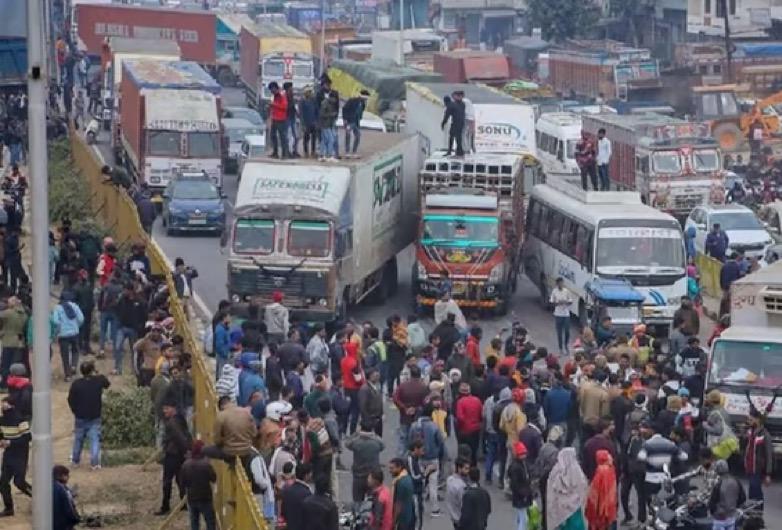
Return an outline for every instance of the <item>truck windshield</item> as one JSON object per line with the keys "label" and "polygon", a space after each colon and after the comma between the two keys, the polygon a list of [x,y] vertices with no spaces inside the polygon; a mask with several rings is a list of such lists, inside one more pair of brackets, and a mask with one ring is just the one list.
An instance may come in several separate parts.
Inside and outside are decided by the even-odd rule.
{"label": "truck windshield", "polygon": [[618,227],[601,228],[598,233],[597,252],[597,272],[607,274],[632,273],[681,274],[684,270],[684,252],[681,229],[636,226]]}
{"label": "truck windshield", "polygon": [[187,137],[188,139],[188,153],[190,157],[205,158],[214,158],[219,157],[219,133],[197,132],[190,132]]}
{"label": "truck windshield", "polygon": [[305,62],[297,62],[293,64],[293,78],[313,78],[313,67],[311,63]]}
{"label": "truck windshield", "polygon": [[176,131],[148,131],[148,154],[155,156],[180,156],[181,148],[181,133]]}
{"label": "truck windshield", "polygon": [[248,219],[238,219],[235,226],[233,246],[234,252],[246,254],[269,254],[273,251],[274,245],[275,226],[274,221],[270,220]]}
{"label": "truck windshield", "polygon": [[322,221],[292,221],[289,226],[288,239],[288,253],[293,256],[324,257],[328,256],[330,251],[330,226],[328,222]]}
{"label": "truck windshield", "polygon": [[424,220],[423,239],[421,244],[428,245],[466,247],[492,247],[497,245],[498,239],[498,219],[491,217],[471,216],[425,215]]}
{"label": "truck windshield", "polygon": [[694,167],[696,171],[702,172],[711,171],[715,171],[720,169],[719,157],[716,150],[706,149],[694,151],[693,156]]}
{"label": "truck windshield", "polygon": [[774,388],[782,384],[782,344],[761,342],[718,339],[714,344],[708,382],[720,384],[748,384],[768,388]]}
{"label": "truck windshield", "polygon": [[654,170],[659,173],[673,173],[677,174],[681,172],[682,168],[681,160],[678,152],[674,151],[661,151],[653,154],[652,157]]}
{"label": "truck windshield", "polygon": [[263,63],[263,67],[262,76],[269,78],[279,77],[283,77],[285,68],[283,61],[277,60],[268,60]]}

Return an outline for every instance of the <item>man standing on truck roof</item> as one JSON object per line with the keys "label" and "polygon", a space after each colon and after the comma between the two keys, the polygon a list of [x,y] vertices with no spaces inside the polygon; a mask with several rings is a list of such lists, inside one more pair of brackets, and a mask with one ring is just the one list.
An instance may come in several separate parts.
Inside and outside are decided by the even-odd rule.
{"label": "man standing on truck roof", "polygon": [[606,132],[605,128],[600,128],[598,131],[597,160],[597,170],[599,178],[600,190],[603,191],[610,191],[610,182],[608,170],[611,156],[612,156],[612,145],[610,140],[606,136]]}
{"label": "man standing on truck roof", "polygon": [[[272,99],[270,116],[271,122],[272,158],[280,158],[280,152],[283,159],[290,157],[288,147],[287,139],[288,115],[288,101],[286,96],[280,88],[277,82],[271,81],[268,86],[269,90],[272,94]],[[279,145],[280,151],[277,150]]]}
{"label": "man standing on truck roof", "polygon": [[577,143],[575,157],[580,170],[582,187],[584,191],[588,191],[588,187],[587,176],[589,176],[593,189],[598,192],[598,187],[596,171],[596,149],[594,143],[587,132],[582,129],[581,136],[581,140]]}
{"label": "man standing on truck roof", "polygon": [[[343,106],[342,113],[345,130],[345,151],[346,155],[351,153],[354,157],[357,152],[361,137],[360,129],[360,125],[369,95],[368,90],[362,89],[357,97],[349,98]],[[353,137],[353,141],[352,152],[350,141],[351,133]]]}
{"label": "man standing on truck roof", "polygon": [[445,156],[450,156],[452,152],[452,147],[455,140],[456,146],[456,157],[464,157],[463,142],[463,134],[466,116],[466,107],[463,100],[464,92],[459,90],[453,92],[450,102],[446,101],[446,107],[441,126],[443,130],[450,117],[451,123],[449,133],[448,149]]}

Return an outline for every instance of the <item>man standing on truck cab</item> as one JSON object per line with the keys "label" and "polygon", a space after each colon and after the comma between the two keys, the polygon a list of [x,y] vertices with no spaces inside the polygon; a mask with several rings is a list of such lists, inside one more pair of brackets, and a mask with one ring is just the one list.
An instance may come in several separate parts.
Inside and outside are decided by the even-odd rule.
{"label": "man standing on truck cab", "polygon": [[581,135],[581,140],[577,143],[575,157],[580,170],[581,180],[582,187],[584,191],[588,191],[587,175],[589,178],[593,188],[596,192],[598,189],[596,170],[596,149],[594,143],[587,132],[582,130]]}
{"label": "man standing on truck cab", "polygon": [[271,122],[272,158],[279,158],[280,154],[278,150],[278,145],[280,146],[282,158],[289,158],[286,127],[288,127],[288,101],[286,96],[281,90],[277,82],[271,81],[268,86],[269,90],[272,94],[272,99],[270,116]]}
{"label": "man standing on truck cab", "polygon": [[610,141],[606,136],[606,130],[601,127],[598,131],[597,162],[597,169],[599,178],[600,188],[601,191],[610,191],[610,182],[608,170],[611,156],[612,156],[612,145]]}
{"label": "man standing on truck cab", "polygon": [[[364,89],[360,91],[359,95],[348,99],[342,109],[342,113],[345,130],[345,151],[346,155],[350,153],[356,155],[361,138],[360,125],[369,95],[368,91]],[[353,141],[352,152],[350,141],[352,135]]]}
{"label": "man standing on truck cab", "polygon": [[298,152],[298,139],[296,131],[297,111],[296,99],[293,90],[293,82],[284,82],[283,87],[287,103],[287,116],[288,128],[285,133],[290,132],[290,149],[292,157],[297,158],[300,156]]}
{"label": "man standing on truck cab", "polygon": [[466,116],[466,107],[463,100],[464,92],[460,90],[453,92],[450,103],[446,102],[446,107],[441,126],[443,129],[450,118],[451,122],[449,133],[448,148],[445,156],[451,156],[454,141],[456,144],[456,157],[464,157],[463,142],[463,134]]}

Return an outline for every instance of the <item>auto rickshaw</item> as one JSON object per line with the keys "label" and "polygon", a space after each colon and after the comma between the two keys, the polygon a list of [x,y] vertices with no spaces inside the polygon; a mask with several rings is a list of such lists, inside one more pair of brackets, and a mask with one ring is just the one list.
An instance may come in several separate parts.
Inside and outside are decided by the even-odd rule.
{"label": "auto rickshaw", "polygon": [[643,294],[636,290],[628,280],[620,279],[609,279],[597,278],[587,282],[585,287],[587,305],[588,325],[594,329],[605,316],[610,317],[617,336],[624,334],[631,336],[634,327],[642,322],[642,305],[645,298]]}

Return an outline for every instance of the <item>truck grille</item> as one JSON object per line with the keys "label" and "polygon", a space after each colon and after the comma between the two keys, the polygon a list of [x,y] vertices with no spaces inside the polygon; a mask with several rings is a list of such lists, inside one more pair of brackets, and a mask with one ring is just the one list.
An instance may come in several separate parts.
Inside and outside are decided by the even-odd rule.
{"label": "truck grille", "polygon": [[693,194],[689,195],[678,195],[674,196],[674,210],[691,210],[696,207],[701,205],[704,201],[703,195],[699,194]]}
{"label": "truck grille", "polygon": [[279,290],[285,295],[286,303],[297,304],[303,304],[305,298],[323,298],[328,296],[328,276],[326,272],[303,271],[286,274],[273,271],[265,271],[261,269],[242,269],[231,273],[231,285],[232,291],[240,295],[260,296],[266,298],[270,298],[273,292]]}

